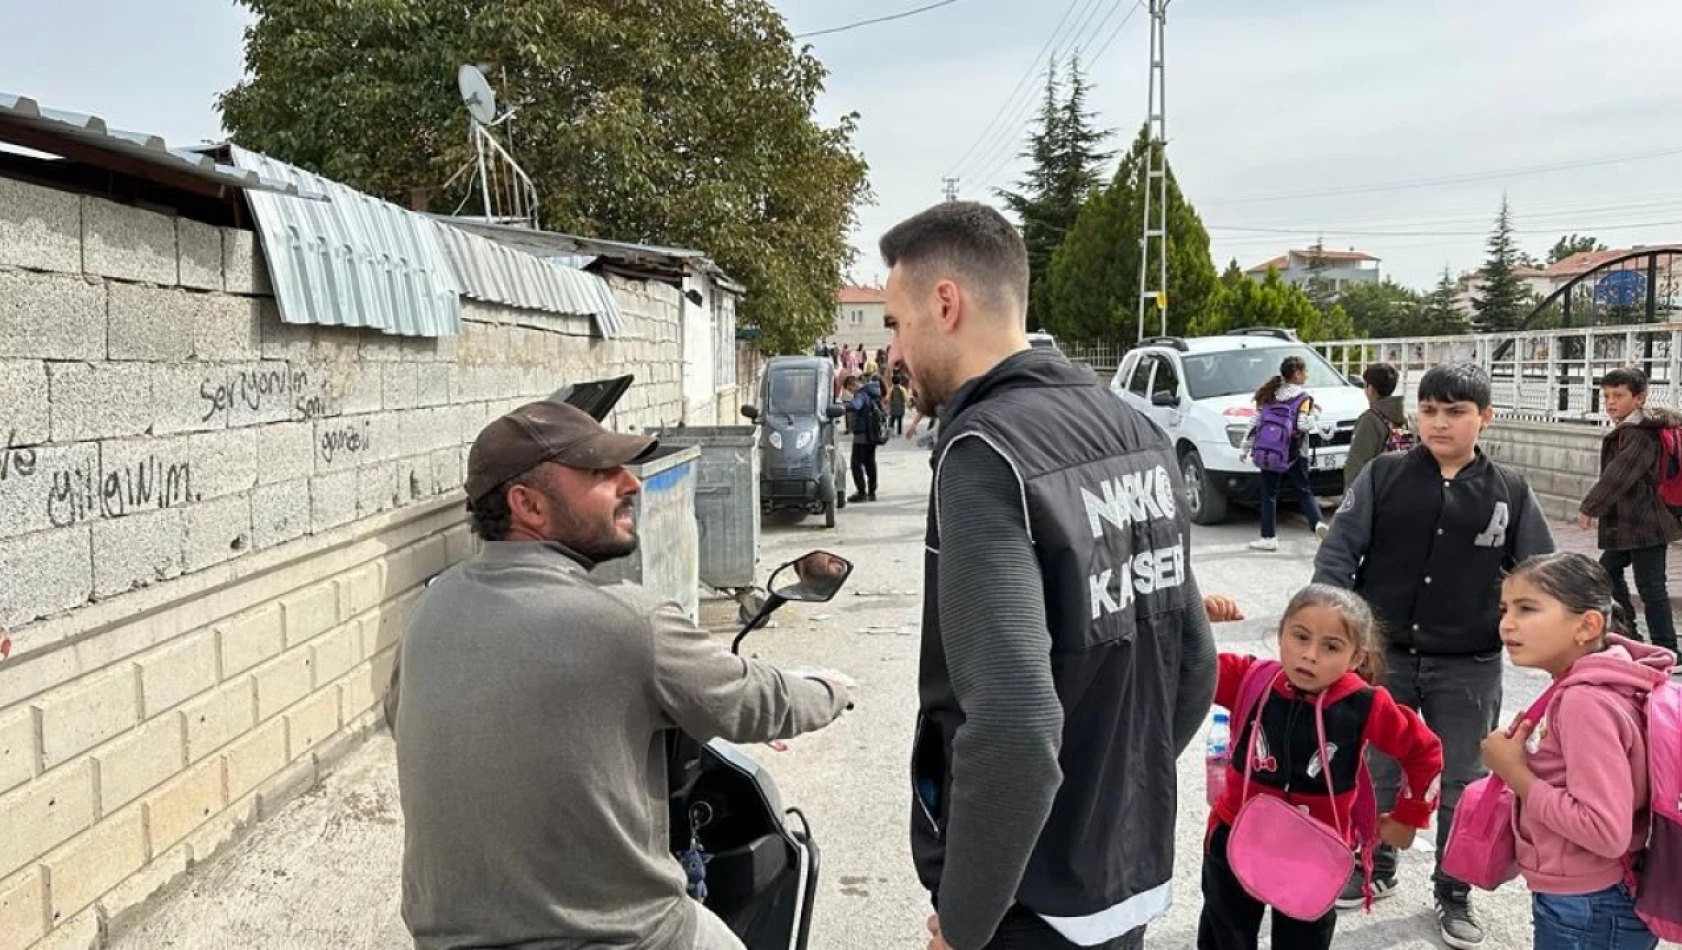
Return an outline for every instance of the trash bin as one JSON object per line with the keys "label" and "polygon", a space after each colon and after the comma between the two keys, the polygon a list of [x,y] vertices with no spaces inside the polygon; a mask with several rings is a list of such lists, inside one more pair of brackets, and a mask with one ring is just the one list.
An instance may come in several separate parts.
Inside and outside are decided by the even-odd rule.
{"label": "trash bin", "polygon": [[699,544],[696,516],[696,477],[701,451],[698,447],[663,445],[646,461],[626,467],[642,481],[642,489],[635,502],[635,514],[641,542],[633,555],[599,566],[595,575],[607,581],[629,581],[637,583],[659,596],[677,602],[693,622],[699,618]]}
{"label": "trash bin", "polygon": [[699,577],[701,582],[717,590],[751,587],[756,583],[756,567],[760,525],[759,466],[756,425],[735,426],[690,427],[646,430],[659,438],[662,446],[699,448],[695,511],[699,533]]}

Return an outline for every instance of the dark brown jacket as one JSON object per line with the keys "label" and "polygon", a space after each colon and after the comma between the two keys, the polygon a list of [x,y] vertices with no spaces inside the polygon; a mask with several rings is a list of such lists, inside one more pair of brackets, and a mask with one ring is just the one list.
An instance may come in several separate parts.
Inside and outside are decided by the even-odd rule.
{"label": "dark brown jacket", "polygon": [[1682,525],[1660,499],[1657,491],[1661,428],[1682,426],[1682,416],[1668,409],[1645,408],[1638,419],[1629,419],[1612,429],[1603,439],[1601,454],[1601,477],[1581,503],[1580,511],[1599,520],[1598,542],[1601,550],[1632,550],[1668,544],[1682,538]]}

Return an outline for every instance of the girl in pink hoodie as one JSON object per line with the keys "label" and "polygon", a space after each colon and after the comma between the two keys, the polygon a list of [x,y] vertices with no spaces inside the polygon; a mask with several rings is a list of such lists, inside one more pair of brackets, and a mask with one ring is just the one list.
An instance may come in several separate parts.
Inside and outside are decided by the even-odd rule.
{"label": "girl in pink hoodie", "polygon": [[1615,606],[1611,579],[1597,561],[1577,553],[1533,557],[1516,567],[1503,584],[1501,636],[1514,665],[1545,670],[1556,684],[1543,716],[1533,727],[1525,720],[1491,734],[1483,743],[1483,762],[1510,786],[1516,798],[1514,821],[1519,868],[1533,893],[1534,950],[1568,950],[1590,946],[1610,950],[1653,950],[1658,941],[1635,914],[1628,886],[1629,860],[1646,845],[1649,798],[1643,704],[1646,694],[1668,677],[1673,655],[1610,631],[1627,628],[1621,609]]}

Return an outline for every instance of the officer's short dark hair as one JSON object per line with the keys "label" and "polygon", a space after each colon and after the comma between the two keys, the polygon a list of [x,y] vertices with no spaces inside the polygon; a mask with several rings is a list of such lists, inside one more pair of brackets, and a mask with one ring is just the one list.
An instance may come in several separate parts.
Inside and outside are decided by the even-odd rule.
{"label": "officer's short dark hair", "polygon": [[1646,374],[1636,367],[1620,367],[1607,372],[1601,379],[1602,388],[1622,387],[1627,388],[1632,396],[1642,396],[1648,389],[1648,380]]}
{"label": "officer's short dark hair", "polygon": [[1362,374],[1363,381],[1374,389],[1380,398],[1388,398],[1394,394],[1399,380],[1399,374],[1395,367],[1386,363],[1377,363],[1367,367]]}
{"label": "officer's short dark hair", "polygon": [[885,263],[891,268],[901,265],[909,272],[930,264],[964,279],[966,287],[1002,307],[1013,303],[1018,308],[1026,308],[1029,286],[1029,267],[1025,243],[1017,228],[995,209],[982,203],[953,201],[940,203],[896,225],[883,236],[878,244]]}
{"label": "officer's short dark hair", "polygon": [[1418,401],[1445,404],[1461,402],[1473,402],[1481,412],[1492,405],[1491,381],[1489,375],[1478,365],[1468,362],[1455,362],[1436,366],[1427,372],[1421,380],[1418,391]]}

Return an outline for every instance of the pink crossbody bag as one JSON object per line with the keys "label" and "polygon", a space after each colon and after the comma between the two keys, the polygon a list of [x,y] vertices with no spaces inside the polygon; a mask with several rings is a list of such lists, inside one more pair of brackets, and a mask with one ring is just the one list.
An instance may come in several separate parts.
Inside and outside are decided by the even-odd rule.
{"label": "pink crossbody bag", "polygon": [[[1515,797],[1511,789],[1495,773],[1468,784],[1462,793],[1441,861],[1442,873],[1480,889],[1493,891],[1517,876],[1516,839],[1513,824]],[[1540,720],[1556,690],[1556,685],[1546,690],[1524,715],[1524,719],[1534,724]]]}
{"label": "pink crossbody bag", "polygon": [[1323,713],[1324,697],[1318,697],[1314,705],[1320,760],[1337,827],[1331,827],[1280,798],[1268,794],[1248,795],[1263,711],[1282,666],[1275,660],[1257,660],[1241,685],[1237,722],[1250,721],[1250,737],[1246,747],[1241,798],[1244,802],[1233,823],[1228,840],[1228,862],[1239,882],[1252,897],[1289,917],[1310,922],[1330,913],[1352,870],[1352,843],[1362,844],[1367,877],[1370,881],[1370,855],[1378,840],[1376,796],[1364,761],[1364,746],[1355,752],[1361,757],[1355,806],[1348,827],[1336,813],[1336,793],[1329,766]]}

